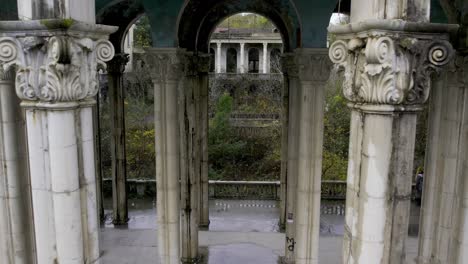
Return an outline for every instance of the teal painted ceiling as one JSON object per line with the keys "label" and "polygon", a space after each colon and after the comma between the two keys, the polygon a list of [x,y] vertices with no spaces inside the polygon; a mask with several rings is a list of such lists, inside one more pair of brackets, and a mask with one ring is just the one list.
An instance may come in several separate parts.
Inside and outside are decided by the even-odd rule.
{"label": "teal painted ceiling", "polygon": [[[194,38],[201,38],[193,41],[204,41],[219,20],[230,14],[246,11],[265,11],[264,15],[275,21],[282,31],[283,37],[287,39],[292,48],[299,47],[325,47],[326,43],[327,29],[330,17],[339,0],[96,0],[97,22],[115,25],[123,28],[119,34],[124,34],[128,26],[142,13],[146,13],[151,22],[153,42],[156,47],[174,47],[180,44],[195,47],[200,44],[188,43],[186,39],[181,38],[181,34],[188,34]],[[17,18],[16,5],[16,0],[2,0],[2,7],[0,14],[0,19],[9,20]],[[431,21],[445,24],[447,20],[438,0],[432,0]],[[454,0],[457,8],[465,15],[461,16],[468,17],[468,0]],[[179,33],[179,24],[185,30]],[[262,7],[260,3],[265,3],[266,7]],[[247,8],[251,10],[242,10],[242,7]],[[343,4],[350,0],[342,0]],[[468,19],[463,19],[466,23]]]}

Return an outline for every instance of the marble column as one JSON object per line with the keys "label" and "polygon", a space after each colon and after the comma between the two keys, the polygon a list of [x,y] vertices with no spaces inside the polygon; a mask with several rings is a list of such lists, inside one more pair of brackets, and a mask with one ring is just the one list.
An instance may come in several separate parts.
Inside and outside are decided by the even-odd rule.
{"label": "marble column", "polygon": [[180,174],[185,171],[181,163],[181,145],[184,138],[180,131],[180,116],[184,114],[182,106],[185,107],[180,96],[184,83],[184,68],[185,54],[184,50],[173,48],[152,48],[147,50],[147,63],[153,69],[152,76],[155,92],[154,91],[155,105],[155,126],[156,136],[155,140],[156,154],[157,208],[158,234],[158,253],[160,262],[167,264],[179,264],[181,261],[181,252],[180,248],[181,244],[180,227],[181,204],[180,197],[181,193],[179,179],[184,175]]}
{"label": "marble column", "polygon": [[216,42],[217,48],[215,55],[216,65],[216,73],[222,73],[222,46],[221,42]]}
{"label": "marble column", "polygon": [[239,65],[240,69],[240,73],[244,73],[246,72],[245,57],[245,43],[240,43],[240,61]]}
{"label": "marble column", "polygon": [[199,123],[198,127],[200,144],[200,156],[201,160],[200,169],[200,193],[199,224],[200,228],[208,229],[210,221],[209,218],[209,192],[208,163],[208,142],[209,118],[208,114],[209,98],[209,59],[209,54],[198,54],[197,66],[198,80],[198,88],[200,89],[198,113]]}
{"label": "marble column", "polygon": [[468,197],[466,172],[468,139],[468,117],[464,114],[468,109],[468,58],[459,54],[451,64],[434,82],[430,102],[430,108],[428,138],[426,156],[422,208],[421,206],[418,264],[441,263],[464,263],[468,261],[468,233],[466,224],[468,215],[465,201]]}
{"label": "marble column", "polygon": [[289,96],[288,107],[288,112],[287,155],[285,158],[287,163],[286,168],[287,172],[286,185],[286,197],[285,220],[285,231],[286,235],[285,248],[285,263],[294,263],[295,241],[295,215],[296,197],[297,175],[298,153],[299,124],[300,114],[300,95],[297,81],[298,69],[294,59],[294,53],[285,53],[282,58],[282,66],[284,77],[284,84]]}
{"label": "marble column", "polygon": [[[15,75],[13,71],[3,71],[0,67],[0,238],[0,263],[21,264],[34,263],[35,255],[33,248],[33,233],[30,186],[27,156],[25,119],[24,118],[24,113],[20,106],[20,101],[15,92],[15,84],[14,79]],[[0,59],[7,54],[0,50]],[[0,48],[2,44],[0,41]]]}
{"label": "marble column", "polygon": [[321,178],[322,170],[323,130],[324,102],[324,90],[330,74],[331,67],[331,63],[328,57],[328,51],[325,49],[297,49],[295,52],[295,61],[298,68],[298,85],[300,97],[300,110],[298,147],[297,174],[295,226],[296,231],[295,240],[296,244],[295,255],[295,264],[305,264],[318,263],[319,247],[320,217]]}
{"label": "marble column", "polygon": [[[61,263],[99,263],[99,238],[96,199],[93,126],[90,106],[94,104],[93,99],[98,90],[97,67],[105,67],[105,62],[112,58],[114,50],[107,38],[117,28],[99,25],[87,24],[77,21],[64,29],[62,20],[50,20],[46,26],[39,21],[19,22],[0,22],[0,27],[6,37],[0,38],[0,49],[4,55],[0,59],[4,67],[14,66],[16,73],[16,92],[26,113],[27,137],[31,184],[35,245],[38,264]],[[19,34],[17,28],[23,29]]]}
{"label": "marble column", "polygon": [[[451,59],[452,48],[448,40],[450,31],[455,28],[450,25],[436,25],[408,22],[401,20],[370,20],[359,23],[358,28],[354,24],[331,26],[328,31],[337,37],[330,48],[330,59],[345,71],[345,78],[343,92],[352,110],[346,205],[345,234],[343,245],[343,263],[404,263],[406,258],[405,247],[408,232],[416,123],[417,112],[421,110],[429,95],[432,72],[437,71]],[[376,34],[384,26],[385,34]]]}
{"label": "marble column", "polygon": [[263,57],[262,62],[263,66],[262,73],[267,74],[268,72],[268,43],[264,42],[266,43],[263,43]]}
{"label": "marble column", "polygon": [[112,60],[107,63],[110,108],[111,124],[111,144],[112,166],[112,189],[113,211],[113,225],[125,225],[128,221],[127,186],[126,146],[125,133],[125,90],[123,82],[123,75],[128,59],[128,54],[116,54]]}

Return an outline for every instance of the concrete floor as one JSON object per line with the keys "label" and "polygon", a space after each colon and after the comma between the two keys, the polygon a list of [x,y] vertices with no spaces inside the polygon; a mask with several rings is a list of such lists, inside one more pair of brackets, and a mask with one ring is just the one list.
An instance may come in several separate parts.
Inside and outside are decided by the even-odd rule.
{"label": "concrete floor", "polygon": [[[280,256],[284,255],[284,234],[278,232],[278,214],[279,210],[275,201],[251,201],[215,200],[210,202],[210,231],[200,231],[199,238],[203,259],[202,263],[213,264],[274,264],[278,263]],[[130,210],[130,219],[128,227],[122,228],[114,228],[111,223],[111,219],[107,219],[105,226],[101,230],[102,264],[160,264],[157,259],[157,236],[156,213],[153,201],[144,201],[138,200],[129,202]],[[339,264],[341,257],[341,249],[344,215],[322,215],[320,246],[320,264]],[[412,235],[409,239],[407,246],[407,262],[412,264],[417,252],[417,237]],[[413,226],[417,221],[417,217],[413,217],[418,211],[416,207],[412,216]],[[107,214],[112,212],[106,209]],[[327,206],[326,201],[323,206]]]}

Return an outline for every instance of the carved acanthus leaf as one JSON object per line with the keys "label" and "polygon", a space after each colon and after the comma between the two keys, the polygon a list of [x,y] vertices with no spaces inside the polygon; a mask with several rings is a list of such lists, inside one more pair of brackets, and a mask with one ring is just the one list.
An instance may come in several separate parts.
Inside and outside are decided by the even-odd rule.
{"label": "carved acanthus leaf", "polygon": [[422,39],[414,38],[403,38],[393,35],[380,34],[362,39],[358,38],[336,40],[331,46],[329,53],[330,58],[337,67],[344,70],[345,80],[343,86],[343,92],[346,98],[352,102],[371,104],[384,104],[395,105],[406,104],[410,105],[426,103],[429,95],[432,74],[439,71],[441,67],[449,62],[452,56],[452,46],[447,40],[435,40],[427,38]]}
{"label": "carved acanthus leaf", "polygon": [[113,58],[114,52],[112,44],[106,40],[93,40],[89,38],[81,38],[65,35],[50,37],[22,37],[14,38],[8,37],[0,38],[0,63],[6,71],[14,66],[16,74],[15,81],[17,95],[24,100],[50,102],[69,102],[87,99],[96,95],[98,90],[97,68],[106,68],[105,62]]}

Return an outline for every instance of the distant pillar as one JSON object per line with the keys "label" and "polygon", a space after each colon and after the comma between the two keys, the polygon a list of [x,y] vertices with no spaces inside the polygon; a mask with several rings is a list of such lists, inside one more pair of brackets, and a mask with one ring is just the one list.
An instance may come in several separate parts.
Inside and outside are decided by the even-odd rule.
{"label": "distant pillar", "polygon": [[268,63],[268,43],[264,42],[266,43],[263,43],[263,69],[262,73],[267,74],[268,72],[267,61]]}
{"label": "distant pillar", "polygon": [[[19,264],[23,264],[34,263],[35,255],[33,248],[33,226],[31,206],[31,194],[27,155],[26,136],[26,131],[24,113],[20,106],[20,101],[15,92],[15,73],[12,71],[3,71],[0,60],[0,180],[0,263]],[[0,40],[0,59],[3,55],[1,51],[3,46],[1,37]]]}
{"label": "distant pillar", "polygon": [[[153,69],[152,76],[155,92],[154,91],[155,104],[155,126],[156,136],[155,140],[156,154],[157,208],[158,234],[158,247],[159,259],[161,263],[170,264],[178,264],[181,262],[180,235],[181,221],[180,223],[181,208],[180,203],[181,196],[179,179],[187,176],[180,173],[186,171],[182,166],[181,160],[185,146],[181,142],[186,135],[181,133],[179,118],[185,114],[182,107],[186,107],[180,96],[183,90],[185,58],[184,50],[173,48],[153,48],[147,50],[147,56],[148,64]],[[185,201],[184,204],[191,204],[191,201]]]}
{"label": "distant pillar", "polygon": [[95,103],[93,99],[98,91],[97,71],[99,66],[105,68],[105,64],[114,54],[114,50],[107,38],[117,28],[100,25],[85,24],[76,21],[68,28],[64,28],[62,22],[57,20],[42,26],[37,21],[27,22],[18,22],[12,35],[17,33],[16,28],[23,28],[20,36],[0,38],[0,63],[10,66],[14,64],[16,72],[16,92],[26,112],[27,138],[31,185],[35,246],[38,264],[60,263],[79,264],[87,262],[92,263],[99,263],[99,236],[96,197],[93,125],[91,106]]}
{"label": "distant pillar", "polygon": [[348,25],[330,26],[329,31],[337,37],[330,49],[330,59],[345,71],[345,80],[343,86],[343,93],[352,109],[346,209],[345,230],[343,246],[343,263],[404,263],[406,256],[405,248],[408,232],[415,138],[417,112],[421,110],[429,95],[432,73],[450,61],[452,50],[449,40],[450,25],[438,25],[436,33],[431,32],[433,26],[419,27],[420,24],[397,20],[387,21],[384,34],[376,34],[384,22],[373,20],[364,22],[366,30],[360,33],[361,28]]}
{"label": "distant pillar", "polygon": [[221,42],[216,42],[217,46],[217,50],[215,55],[216,57],[216,73],[221,73],[222,71],[222,46]]}
{"label": "distant pillar", "polygon": [[240,73],[244,73],[246,72],[245,59],[245,43],[240,43]]}
{"label": "distant pillar", "polygon": [[108,77],[111,124],[111,144],[112,166],[112,181],[113,215],[113,225],[126,225],[128,221],[127,186],[126,154],[125,127],[125,94],[123,80],[123,75],[128,59],[128,54],[117,54],[112,60],[108,62]]}
{"label": "distant pillar", "polygon": [[330,74],[331,66],[332,65],[328,57],[328,53],[326,49],[297,49],[295,52],[295,61],[298,68],[298,81],[297,86],[300,100],[299,104],[300,110],[298,148],[296,200],[295,227],[296,231],[295,238],[295,264],[307,264],[318,263],[319,247],[321,179],[322,171],[323,129],[324,105],[324,90]]}

